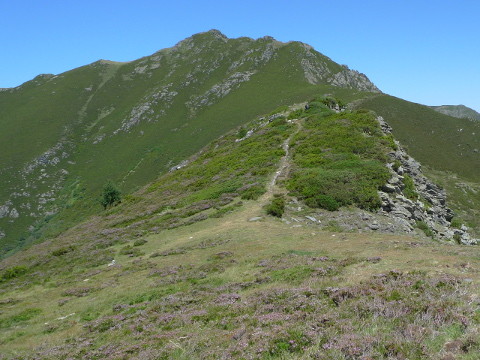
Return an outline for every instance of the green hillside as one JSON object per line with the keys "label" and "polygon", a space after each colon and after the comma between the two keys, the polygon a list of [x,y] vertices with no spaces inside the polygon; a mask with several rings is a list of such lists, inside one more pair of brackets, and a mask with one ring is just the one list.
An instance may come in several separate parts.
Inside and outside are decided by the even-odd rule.
{"label": "green hillside", "polygon": [[411,155],[423,164],[437,170],[454,172],[461,177],[477,182],[480,177],[480,124],[466,119],[461,119],[441,114],[426,106],[409,102],[401,99],[386,95],[369,97],[355,106],[373,110],[392,126],[394,135],[403,145],[407,146]]}
{"label": "green hillside", "polygon": [[125,194],[139,188],[186,159],[217,137],[258,115],[267,113],[277,106],[296,102],[318,93],[339,93],[347,99],[362,97],[365,91],[379,91],[365,76],[335,63],[306,45],[298,42],[282,43],[268,37],[255,40],[248,38],[229,39],[216,30],[192,36],[173,47],[129,63],[116,63],[104,60],[58,75],[42,75],[19,87],[0,91],[0,183],[0,252],[4,254],[25,244],[55,236],[85,217],[101,210],[97,200],[102,187],[109,179],[117,184]]}
{"label": "green hillside", "polygon": [[[228,39],[216,29],[187,38],[173,47],[129,63],[101,61],[58,75],[41,75],[17,88],[0,90],[0,326],[0,359],[315,359],[328,360],[407,359],[477,360],[480,352],[480,246],[480,153],[479,122],[444,115],[429,107],[382,94],[366,76],[337,64],[301,42],[281,43],[270,37]],[[107,182],[122,191],[122,200],[102,207],[99,196]]]}
{"label": "green hillside", "polygon": [[[480,259],[479,248],[431,240],[419,229],[410,234],[390,234],[380,231],[347,231],[333,221],[316,220],[326,211],[329,219],[359,215],[355,222],[370,223],[380,205],[377,191],[388,181],[389,154],[396,146],[391,135],[384,133],[374,113],[363,111],[335,111],[335,99],[319,97],[309,102],[279,109],[266,117],[257,117],[209,144],[192,157],[186,166],[161,176],[117,205],[56,237],[14,254],[0,263],[0,358],[86,359],[216,359],[220,358],[301,359],[359,359],[363,357],[381,359],[436,359],[446,356],[474,360],[480,350],[478,300],[480,286],[477,270]],[[336,211],[325,210],[334,200],[339,206]]]}

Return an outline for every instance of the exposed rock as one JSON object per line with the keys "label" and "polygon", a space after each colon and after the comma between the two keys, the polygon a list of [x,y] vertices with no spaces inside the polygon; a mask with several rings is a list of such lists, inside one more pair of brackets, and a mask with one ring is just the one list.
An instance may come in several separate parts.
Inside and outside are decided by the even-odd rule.
{"label": "exposed rock", "polygon": [[14,219],[18,218],[19,217],[19,213],[18,213],[17,209],[13,208],[10,212],[9,216]]}
{"label": "exposed rock", "polygon": [[10,211],[9,208],[9,207],[6,203],[5,205],[1,205],[0,208],[0,219],[6,217]]}
{"label": "exposed rock", "polygon": [[[395,141],[397,149],[389,154],[391,162],[388,166],[391,172],[392,176],[379,192],[382,203],[380,213],[389,216],[394,220],[403,224],[405,228],[410,228],[411,231],[418,222],[423,222],[432,230],[436,237],[447,240],[456,240],[464,244],[476,244],[479,239],[472,239],[468,233],[466,226],[461,229],[451,229],[451,223],[454,213],[451,209],[446,206],[446,192],[437,185],[433,183],[424,176],[421,169],[421,164],[407,154],[405,150],[398,141]],[[414,201],[406,197],[403,191],[405,188],[404,180],[407,175],[411,178],[414,184],[418,199]],[[377,119],[384,134],[390,134],[392,130],[382,117],[378,117]]]}
{"label": "exposed rock", "polygon": [[369,228],[372,230],[378,230],[380,227],[378,223],[379,222],[374,221],[373,223],[369,224]]}
{"label": "exposed rock", "polygon": [[319,222],[315,217],[311,216],[305,216],[307,219],[315,223],[319,223]]}
{"label": "exposed rock", "polygon": [[254,222],[262,220],[262,217],[253,217],[248,220],[250,222]]}

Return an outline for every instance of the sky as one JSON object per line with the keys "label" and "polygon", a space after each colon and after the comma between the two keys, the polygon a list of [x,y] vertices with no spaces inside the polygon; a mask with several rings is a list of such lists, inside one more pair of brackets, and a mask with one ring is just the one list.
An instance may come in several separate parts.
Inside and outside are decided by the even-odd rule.
{"label": "sky", "polygon": [[283,42],[294,40],[310,44],[318,51],[339,63],[366,74],[383,92],[411,101],[428,105],[463,104],[480,112],[480,0],[347,0],[340,1],[244,0],[177,0],[173,1],[153,0],[0,0],[0,87],[15,87],[41,73],[57,74],[102,59],[117,61],[130,61],[171,46],[196,33],[216,28],[230,38],[245,36],[257,38],[269,35]]}

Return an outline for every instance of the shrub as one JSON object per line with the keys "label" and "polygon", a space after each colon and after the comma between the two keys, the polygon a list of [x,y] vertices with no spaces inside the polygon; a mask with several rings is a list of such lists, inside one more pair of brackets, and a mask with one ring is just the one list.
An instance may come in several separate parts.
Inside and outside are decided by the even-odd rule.
{"label": "shrub", "polygon": [[24,274],[28,271],[27,267],[23,266],[14,266],[14,267],[6,269],[2,275],[1,280],[5,281],[8,280],[18,277]]}
{"label": "shrub", "polygon": [[322,208],[331,211],[335,211],[339,209],[340,205],[335,199],[330,196],[326,195],[319,194],[314,197],[308,198],[305,202],[308,206]]}
{"label": "shrub", "polygon": [[461,236],[458,234],[454,234],[453,239],[457,244],[461,244]]}
{"label": "shrub", "polygon": [[304,111],[303,109],[300,109],[293,111],[288,115],[287,119],[290,120],[299,118],[303,116],[304,115]]}
{"label": "shrub", "polygon": [[407,174],[405,174],[403,180],[404,187],[403,191],[406,197],[411,200],[417,200],[418,198],[418,194],[416,191],[415,185],[413,179]]}
{"label": "shrub", "polygon": [[143,252],[139,249],[135,247],[135,248],[130,245],[128,245],[120,249],[119,254],[122,255],[127,255],[131,257],[134,257],[144,255],[144,252]]}
{"label": "shrub", "polygon": [[72,246],[66,246],[68,247],[63,247],[52,251],[52,255],[55,256],[61,256],[65,254],[74,250],[74,247]]}
{"label": "shrub", "polygon": [[416,227],[424,232],[426,236],[433,238],[434,238],[434,233],[428,226],[425,222],[421,221],[417,221],[416,223]]}
{"label": "shrub", "polygon": [[247,134],[247,130],[243,127],[242,127],[238,130],[237,137],[239,139],[240,139],[244,138]]}
{"label": "shrub", "polygon": [[402,165],[400,161],[399,160],[395,160],[392,165],[392,169],[395,171],[399,171],[398,170],[401,166]]}
{"label": "shrub", "polygon": [[133,246],[141,246],[147,243],[147,240],[143,239],[137,239],[133,244]]}
{"label": "shrub", "polygon": [[281,218],[283,215],[285,208],[285,201],[283,197],[284,196],[276,196],[265,208],[267,214],[277,217]]}
{"label": "shrub", "polygon": [[265,188],[261,185],[255,185],[246,189],[242,192],[241,193],[241,198],[245,200],[255,200],[265,193]]}
{"label": "shrub", "polygon": [[121,202],[121,193],[118,189],[112,182],[108,182],[103,188],[102,195],[100,202],[104,208],[105,210],[108,207],[112,206]]}

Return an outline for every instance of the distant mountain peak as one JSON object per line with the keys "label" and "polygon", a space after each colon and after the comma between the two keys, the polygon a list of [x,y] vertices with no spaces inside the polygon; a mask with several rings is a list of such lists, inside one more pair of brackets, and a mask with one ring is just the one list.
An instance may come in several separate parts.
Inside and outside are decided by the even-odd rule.
{"label": "distant mountain peak", "polygon": [[480,121],[480,113],[464,105],[460,104],[461,105],[452,105],[430,106],[435,110],[446,115],[447,115],[459,118],[466,118],[471,120]]}

